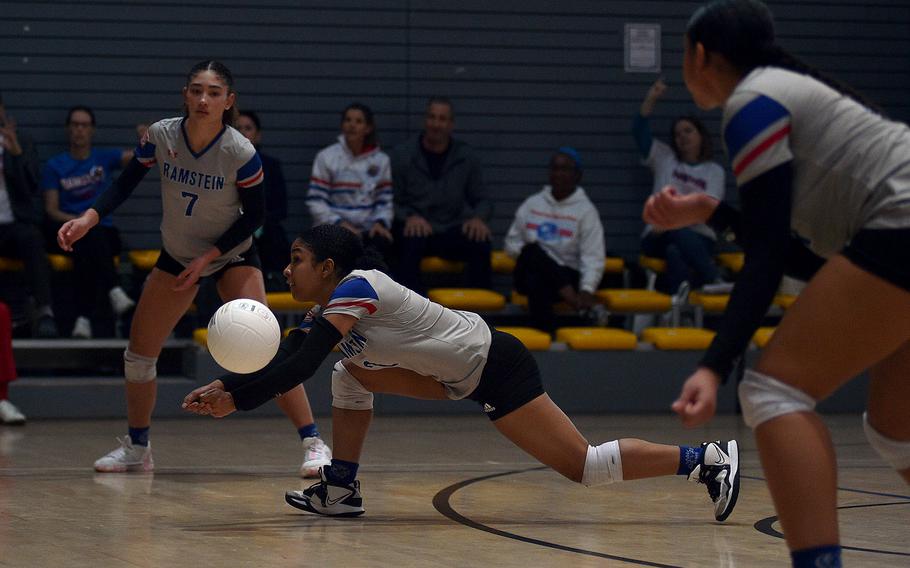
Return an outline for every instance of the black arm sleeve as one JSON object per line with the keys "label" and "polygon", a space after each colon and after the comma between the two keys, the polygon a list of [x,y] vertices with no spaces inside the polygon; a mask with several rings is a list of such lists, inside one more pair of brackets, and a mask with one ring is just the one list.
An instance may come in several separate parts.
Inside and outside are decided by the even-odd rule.
{"label": "black arm sleeve", "polygon": [[792,168],[789,161],[769,171],[740,187],[740,193],[743,205],[741,238],[745,253],[745,264],[739,275],[716,336],[699,364],[716,372],[725,383],[735,360],[745,349],[765,315],[775,295],[783,274],[790,244],[790,222],[792,183]]}
{"label": "black arm sleeve", "polygon": [[241,381],[230,378],[225,382],[226,391],[232,394],[235,406],[239,410],[251,410],[263,404],[269,400],[290,390],[297,385],[309,379],[329,354],[334,346],[342,339],[340,332],[322,316],[315,320],[310,331],[297,349],[281,362],[269,365],[257,374],[242,376],[246,380]]}
{"label": "black arm sleeve", "polygon": [[263,182],[250,187],[239,189],[240,196],[243,213],[214,244],[222,254],[227,252],[249,237],[262,225],[265,218],[265,192]]}
{"label": "black arm sleeve", "polygon": [[96,211],[100,218],[107,216],[120,206],[131,194],[145,176],[149,169],[138,162],[134,156],[112,185],[96,199],[92,206]]}
{"label": "black arm sleeve", "polygon": [[238,388],[246,383],[257,379],[285,360],[299,349],[307,335],[302,329],[294,329],[282,341],[276,354],[273,358],[264,368],[252,373],[244,374],[230,373],[219,378],[225,386],[225,391],[230,392]]}
{"label": "black arm sleeve", "polygon": [[720,201],[714,212],[706,223],[719,234],[724,232],[729,229],[738,237],[742,231],[741,222],[741,213],[724,201]]}

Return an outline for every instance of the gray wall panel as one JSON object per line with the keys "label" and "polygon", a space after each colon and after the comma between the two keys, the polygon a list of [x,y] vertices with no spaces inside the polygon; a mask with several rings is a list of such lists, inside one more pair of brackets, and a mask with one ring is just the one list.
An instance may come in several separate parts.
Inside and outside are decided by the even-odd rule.
{"label": "gray wall panel", "polygon": [[[586,167],[583,183],[601,211],[612,253],[637,254],[641,204],[650,189],[650,173],[640,165],[629,131],[630,120],[653,77],[623,72],[622,32],[625,22],[652,22],[662,24],[663,67],[670,89],[652,121],[656,135],[663,139],[673,116],[693,112],[705,119],[718,147],[719,112],[696,111],[681,81],[681,45],[686,21],[698,2],[648,1],[554,0],[332,0],[201,1],[196,3],[95,0],[2,1],[3,18],[0,22],[0,84],[10,112],[37,141],[43,160],[63,149],[62,121],[67,107],[83,103],[95,107],[99,119],[98,145],[125,147],[135,144],[133,124],[179,114],[183,75],[192,63],[210,55],[225,60],[236,74],[239,106],[260,110],[265,127],[265,150],[283,161],[289,185],[289,230],[298,231],[308,223],[304,198],[313,155],[336,138],[340,109],[355,99],[368,103],[376,110],[382,145],[388,149],[419,131],[424,100],[431,94],[445,94],[455,99],[458,136],[473,144],[483,156],[486,178],[497,205],[493,226],[499,243],[517,205],[546,181],[546,163],[553,148],[570,143],[582,152]],[[858,88],[898,120],[910,119],[909,0],[772,1],[781,43],[811,63]],[[116,216],[131,247],[158,247],[158,188],[151,174]]]}

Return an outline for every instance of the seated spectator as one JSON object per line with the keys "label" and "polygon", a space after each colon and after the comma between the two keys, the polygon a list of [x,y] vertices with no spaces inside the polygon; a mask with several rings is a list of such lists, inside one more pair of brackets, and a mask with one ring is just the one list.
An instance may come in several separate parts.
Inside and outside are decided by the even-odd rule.
{"label": "seated spectator", "polygon": [[[669,145],[652,137],[649,118],[657,102],[668,88],[659,78],[650,88],[633,122],[633,134],[644,164],[651,168],[654,177],[652,193],[659,193],[665,186],[673,186],[680,195],[703,192],[720,201],[725,197],[724,168],[711,160],[712,150],[710,134],[702,122],[694,116],[679,117],[672,123]],[[683,282],[688,282],[695,289],[718,281],[718,269],[713,257],[716,238],[715,232],[704,223],[675,230],[660,231],[648,224],[643,234],[641,247],[643,254],[666,259],[667,267],[661,288],[665,292],[677,295]],[[685,286],[681,293],[686,294],[689,286]]]}
{"label": "seated spectator", "polygon": [[73,257],[75,292],[74,297],[76,317],[71,336],[75,338],[92,338],[91,318],[96,314],[97,291],[105,293],[115,315],[120,316],[136,304],[119,285],[114,257],[119,255],[121,248],[119,233],[109,216],[102,219],[97,230],[90,232],[74,246],[72,253],[64,252],[57,244],[56,234],[62,224],[81,215],[112,183],[111,171],[123,169],[133,156],[132,150],[92,148],[92,141],[96,128],[95,112],[84,106],[76,106],[69,110],[65,124],[68,138],[69,150],[49,159],[44,168],[41,183],[43,191],[48,230],[46,237],[57,254],[69,254]]}
{"label": "seated spectator", "polygon": [[6,304],[0,302],[0,424],[11,425],[23,425],[27,418],[9,400],[9,384],[17,378],[17,373],[13,356],[12,345],[12,320],[10,311]]}
{"label": "seated spectator", "polygon": [[261,151],[262,128],[260,119],[256,112],[240,110],[234,125],[247,139],[251,141],[259,154],[263,166],[266,205],[266,216],[262,228],[253,235],[262,264],[266,284],[269,289],[286,290],[286,285],[282,273],[288,262],[287,252],[290,248],[290,242],[282,223],[288,216],[288,201],[286,184],[281,162],[276,158]]}
{"label": "seated spectator", "polygon": [[365,245],[374,247],[388,260],[392,244],[393,197],[389,157],[378,146],[374,115],[370,107],[360,103],[351,103],[341,114],[341,132],[337,142],[321,150],[314,160],[307,199],[307,204],[315,226],[325,224],[338,224],[361,237]]}
{"label": "seated spectator", "polygon": [[14,119],[6,114],[4,103],[0,97],[0,172],[0,255],[21,259],[25,267],[25,274],[35,301],[34,323],[32,329],[34,336],[40,338],[53,338],[59,336],[53,312],[50,279],[50,270],[40,229],[41,215],[37,201],[38,181],[38,156],[31,139],[17,131],[17,125]]}
{"label": "seated spectator", "polygon": [[419,272],[422,258],[433,255],[466,262],[468,286],[488,289],[491,285],[491,231],[487,224],[492,212],[492,204],[485,192],[480,161],[470,146],[452,137],[455,122],[452,103],[448,98],[432,97],[426,105],[423,131],[396,149],[392,165],[398,257],[397,280],[402,284],[422,294],[427,294]]}
{"label": "seated spectator", "polygon": [[549,185],[545,185],[542,190],[526,199],[519,208],[505,238],[505,252],[517,260],[513,274],[516,291],[527,295],[532,326],[552,333],[555,327],[553,304],[561,300],[580,312],[584,312],[596,305],[595,293],[603,275],[605,259],[604,231],[598,211],[579,184],[582,176],[582,164],[577,150],[562,146],[551,158],[549,168]]}

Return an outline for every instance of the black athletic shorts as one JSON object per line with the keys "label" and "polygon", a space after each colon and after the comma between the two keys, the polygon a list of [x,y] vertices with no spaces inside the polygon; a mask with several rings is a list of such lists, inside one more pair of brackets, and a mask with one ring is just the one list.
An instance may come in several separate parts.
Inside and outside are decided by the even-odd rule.
{"label": "black athletic shorts", "polygon": [[[233,260],[217,271],[208,276],[216,281],[220,279],[229,269],[239,266],[251,266],[257,268],[261,271],[261,261],[257,250],[254,243],[250,247],[246,252],[240,254]],[[163,249],[162,249],[158,259],[156,262],[155,267],[174,276],[178,276],[186,268]]]}
{"label": "black athletic shorts", "polygon": [[863,229],[857,233],[843,251],[844,256],[856,265],[910,292],[910,229]]}
{"label": "black athletic shorts", "polygon": [[479,403],[490,420],[496,420],[521,407],[541,395],[545,393],[536,361],[526,347],[512,335],[493,329],[490,350],[478,385],[468,398]]}

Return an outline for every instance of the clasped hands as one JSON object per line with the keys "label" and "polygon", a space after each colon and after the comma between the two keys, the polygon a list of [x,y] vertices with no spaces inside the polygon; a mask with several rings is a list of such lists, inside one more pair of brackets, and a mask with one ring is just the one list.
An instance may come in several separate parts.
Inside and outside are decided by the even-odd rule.
{"label": "clasped hands", "polygon": [[207,415],[217,418],[222,418],[237,410],[232,395],[224,390],[224,385],[221,380],[216,380],[208,384],[195,389],[186,396],[181,406],[187,411],[200,415]]}

